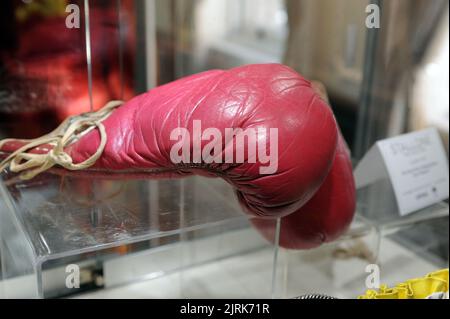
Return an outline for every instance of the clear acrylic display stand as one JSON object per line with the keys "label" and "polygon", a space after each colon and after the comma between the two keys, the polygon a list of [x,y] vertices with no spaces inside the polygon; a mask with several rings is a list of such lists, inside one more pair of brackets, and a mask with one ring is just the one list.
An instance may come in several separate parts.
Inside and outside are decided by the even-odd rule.
{"label": "clear acrylic display stand", "polygon": [[[3,298],[19,297],[40,298],[68,296],[97,288],[101,291],[117,291],[115,297],[124,297],[122,287],[152,281],[143,297],[202,298],[290,298],[305,294],[321,293],[338,297],[354,298],[365,291],[366,267],[371,264],[379,265],[383,282],[400,281],[407,275],[413,277],[438,268],[439,261],[431,262],[433,253],[446,245],[433,231],[427,234],[426,245],[413,240],[423,240],[427,224],[448,218],[448,203],[442,203],[406,217],[399,217],[392,202],[388,200],[389,189],[379,184],[358,192],[358,213],[347,233],[338,240],[315,249],[303,251],[285,250],[276,246],[277,238],[267,243],[250,224],[248,217],[242,213],[230,186],[219,179],[192,177],[186,179],[117,181],[67,177],[44,174],[30,181],[22,181],[10,176],[4,176],[0,188],[0,249],[2,277],[0,293]],[[66,286],[73,264],[80,269],[81,289]],[[381,189],[386,192],[382,201],[371,198],[380,195]],[[277,231],[277,220],[273,220],[274,233],[279,235]]]}
{"label": "clear acrylic display stand", "polygon": [[[218,180],[204,179],[195,177],[181,180],[139,181],[128,181],[94,180],[60,177],[46,174],[30,181],[9,180],[1,183],[0,218],[2,289],[3,297],[51,297],[74,293],[73,289],[66,288],[67,266],[75,263],[86,276],[97,276],[96,280],[100,287],[110,287],[148,278],[153,278],[182,269],[254,250],[274,248],[248,226],[248,220],[238,207],[229,187]],[[261,297],[270,297],[271,280],[267,280],[266,286]],[[181,296],[183,291],[181,285],[173,288],[172,296]],[[273,265],[273,257],[269,257],[267,265]],[[189,297],[189,291],[183,290]]]}

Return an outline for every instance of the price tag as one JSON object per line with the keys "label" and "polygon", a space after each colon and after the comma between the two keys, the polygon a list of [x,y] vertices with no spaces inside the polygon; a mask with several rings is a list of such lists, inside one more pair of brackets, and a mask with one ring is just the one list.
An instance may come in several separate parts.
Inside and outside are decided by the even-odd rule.
{"label": "price tag", "polygon": [[357,188],[363,187],[387,176],[392,183],[400,214],[403,216],[448,198],[449,194],[449,181],[448,160],[440,137],[436,129],[432,128],[379,141],[373,146],[360,162],[354,172]]}

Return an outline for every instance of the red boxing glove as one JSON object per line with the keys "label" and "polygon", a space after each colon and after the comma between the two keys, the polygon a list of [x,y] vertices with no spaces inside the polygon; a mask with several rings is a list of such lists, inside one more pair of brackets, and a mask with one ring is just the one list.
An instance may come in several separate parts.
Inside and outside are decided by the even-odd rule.
{"label": "red boxing glove", "polygon": [[[135,98],[119,108],[104,122],[108,138],[108,142],[102,156],[91,169],[126,174],[132,172],[143,177],[165,174],[183,176],[194,173],[220,176],[237,188],[240,201],[249,213],[259,216],[284,216],[297,210],[312,197],[327,175],[334,158],[337,138],[337,130],[335,120],[328,106],[315,93],[308,82],[290,69],[280,64],[244,66],[227,71],[214,70],[188,77],[157,88]],[[269,175],[260,175],[261,163],[192,163],[194,143],[194,120],[201,120],[202,129],[216,128],[224,135],[225,128],[265,128],[268,135],[270,128],[278,128],[278,155],[277,172]],[[190,147],[191,153],[190,163],[174,164],[170,155],[177,140],[170,140],[175,128],[187,128],[192,140]],[[72,146],[68,152],[77,163],[83,161],[96,151],[100,141],[99,133],[95,130]],[[225,148],[224,141],[220,140],[220,152]],[[202,141],[201,150],[210,142]],[[263,141],[269,143],[267,135],[261,137]]]}
{"label": "red boxing glove", "polygon": [[[349,225],[354,209],[354,188],[349,159],[343,140],[338,142],[338,129],[331,110],[312,88],[310,83],[288,67],[277,64],[243,66],[226,71],[214,70],[187,77],[154,89],[131,100],[115,110],[109,117],[102,121],[107,139],[103,152],[93,165],[77,173],[115,178],[139,178],[180,177],[192,174],[221,177],[235,187],[240,202],[245,211],[252,215],[266,218],[283,217],[282,228],[289,230],[280,241],[284,247],[301,248],[311,247],[338,235]],[[65,152],[77,163],[84,161],[97,151],[102,140],[98,130],[93,130],[65,148]],[[262,162],[260,152],[256,162],[251,161],[250,139],[239,133],[230,140],[224,137],[227,129],[257,129],[257,146],[265,146],[266,154],[276,155],[273,163]],[[183,151],[188,150],[188,155],[181,163],[174,161],[174,149],[181,146]],[[0,149],[9,152],[16,150],[22,143],[10,142],[4,144]],[[254,223],[264,235],[268,235],[267,228],[263,221]],[[30,151],[34,153],[48,153],[50,148],[41,146]],[[242,161],[237,161],[239,148],[248,151]],[[200,121],[204,135],[196,135],[196,121]],[[211,127],[224,135],[219,139],[213,139]],[[226,163],[227,152],[231,149],[234,162]],[[202,155],[202,159],[196,162],[196,151]],[[277,129],[277,136],[273,139],[272,129]],[[180,140],[172,139],[178,136],[185,136]],[[220,158],[222,162],[211,161]],[[245,142],[239,145],[238,140]]]}
{"label": "red boxing glove", "polygon": [[[279,244],[282,247],[290,249],[308,249],[316,247],[323,243],[332,241],[339,237],[348,227],[352,221],[355,210],[355,186],[349,154],[346,144],[340,134],[338,143],[336,156],[330,172],[322,185],[313,197],[301,208],[295,212],[285,217],[281,218]],[[274,222],[261,219],[251,219],[252,223],[266,239],[273,242],[275,237],[275,231]]]}

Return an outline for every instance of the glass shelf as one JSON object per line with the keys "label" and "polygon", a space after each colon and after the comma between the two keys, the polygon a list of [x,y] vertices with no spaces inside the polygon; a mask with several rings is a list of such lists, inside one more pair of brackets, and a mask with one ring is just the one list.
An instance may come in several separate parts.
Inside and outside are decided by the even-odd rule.
{"label": "glass shelf", "polygon": [[[52,280],[42,272],[74,262],[78,263],[94,259],[103,263],[107,260],[152,250],[152,258],[159,258],[163,253],[172,257],[172,265],[158,269],[151,268],[153,273],[166,273],[195,264],[252,250],[271,246],[253,230],[249,229],[249,220],[241,211],[235,199],[231,187],[218,180],[195,177],[185,179],[149,181],[142,180],[122,181],[81,179],[55,176],[45,174],[31,181],[5,180],[0,186],[0,204],[1,220],[0,224],[2,269],[4,279],[31,274],[36,284],[32,297],[52,296],[45,279]],[[201,248],[196,241],[215,236],[206,248]],[[148,273],[143,273],[124,276],[131,280],[148,277]],[[60,273],[60,282],[64,283],[64,272]],[[115,284],[124,283],[116,280]],[[187,252],[181,250],[182,245]],[[244,235],[241,230],[247,230]]]}
{"label": "glass shelf", "polygon": [[[430,221],[448,217],[448,203],[441,203],[402,218],[395,212],[395,202],[385,200],[376,207],[372,196],[379,196],[379,187],[359,191],[357,215],[348,231],[339,240],[316,249],[305,251],[296,251],[280,249],[263,239],[251,225],[248,217],[242,213],[231,187],[221,180],[197,177],[167,180],[140,180],[120,181],[65,177],[44,174],[30,181],[22,181],[4,175],[0,188],[0,249],[2,278],[0,293],[5,297],[53,297],[74,294],[65,286],[66,266],[75,263],[90,280],[79,292],[92,287],[114,289],[131,283],[177,276],[176,284],[163,296],[178,297],[214,297],[295,297],[303,293],[326,292],[353,298],[356,291],[364,291],[365,265],[383,260],[385,241],[403,242],[402,248],[411,240],[401,234],[407,229]],[[204,270],[216,279],[209,282],[212,286],[233,269],[236,285],[232,286],[229,280],[222,281],[229,288],[217,289],[197,282],[192,278],[200,278],[195,269],[208,269],[209,265],[215,265],[215,271]],[[234,292],[231,287],[244,287],[247,294]],[[289,277],[298,273],[306,276],[300,281]],[[341,270],[353,266],[352,277]],[[414,256],[431,259],[427,251]],[[331,281],[334,266],[339,269]],[[346,291],[345,284],[356,288]],[[272,224],[276,235],[276,219]]]}

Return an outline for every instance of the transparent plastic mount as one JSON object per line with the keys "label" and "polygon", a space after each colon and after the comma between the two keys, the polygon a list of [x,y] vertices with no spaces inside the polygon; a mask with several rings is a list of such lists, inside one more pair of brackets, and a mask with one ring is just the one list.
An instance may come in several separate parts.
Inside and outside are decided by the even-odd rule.
{"label": "transparent plastic mount", "polygon": [[[44,174],[30,181],[22,181],[4,174],[0,189],[0,250],[2,277],[0,293],[4,297],[28,297],[32,298],[55,297],[73,294],[74,290],[66,285],[67,265],[76,264],[83,270],[90,269],[89,276],[100,272],[98,286],[111,289],[156,278],[179,276],[165,288],[165,294],[150,294],[145,297],[237,297],[286,298],[313,292],[333,293],[341,297],[356,297],[355,291],[364,292],[365,265],[378,262],[385,234],[433,219],[446,218],[449,204],[442,203],[401,219],[395,209],[395,201],[386,200],[377,208],[372,197],[380,192],[379,187],[388,192],[393,192],[383,185],[375,185],[359,193],[358,213],[348,232],[337,241],[310,251],[294,251],[281,249],[276,245],[277,237],[268,243],[251,227],[248,216],[243,214],[235,198],[232,188],[221,180],[196,177],[168,180],[139,180],[119,181],[66,177]],[[350,279],[341,272],[348,267],[354,267]],[[274,219],[273,224],[275,236],[279,236],[278,222]],[[335,267],[340,269],[333,280],[329,277]],[[208,265],[215,265],[215,271],[209,270]],[[200,274],[192,271],[202,269]]]}

